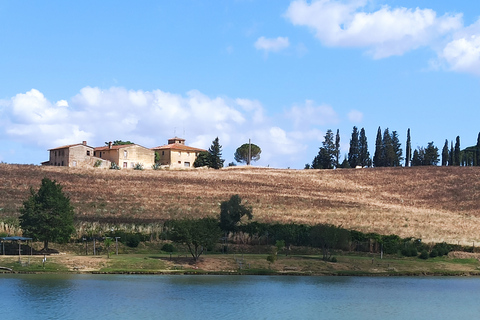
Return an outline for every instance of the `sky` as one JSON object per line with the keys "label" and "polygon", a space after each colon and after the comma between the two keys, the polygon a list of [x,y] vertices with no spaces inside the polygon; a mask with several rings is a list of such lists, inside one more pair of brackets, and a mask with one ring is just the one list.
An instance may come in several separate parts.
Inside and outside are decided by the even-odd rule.
{"label": "sky", "polygon": [[48,160],[48,149],[84,141],[93,147],[103,146],[107,141],[128,140],[148,148],[164,145],[170,137],[183,137],[190,146],[208,149],[215,138],[219,138],[226,164],[232,162],[235,149],[250,140],[263,150],[256,166],[302,169],[316,156],[328,129],[340,132],[342,157],[347,154],[353,126],[365,129],[372,156],[377,130],[397,131],[405,154],[406,131],[410,127],[412,148],[425,147],[431,140],[441,150],[446,140],[453,141],[459,135],[462,148],[476,144],[479,131],[480,102],[480,1],[412,0],[276,0],[92,1],[24,1],[0,0],[0,161],[8,163],[35,164]]}

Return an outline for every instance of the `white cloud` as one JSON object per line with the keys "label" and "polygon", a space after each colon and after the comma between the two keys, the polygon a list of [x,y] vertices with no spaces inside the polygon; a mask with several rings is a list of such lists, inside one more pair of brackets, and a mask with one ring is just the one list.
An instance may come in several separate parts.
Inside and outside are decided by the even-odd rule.
{"label": "white cloud", "polygon": [[350,122],[357,123],[358,123],[362,122],[363,118],[363,113],[357,110],[351,110],[347,115],[348,118]]}
{"label": "white cloud", "polygon": [[321,125],[334,124],[338,122],[338,118],[337,114],[331,106],[325,104],[321,105],[315,105],[314,101],[310,100],[306,100],[304,105],[300,106],[296,105],[286,112],[286,116],[293,122],[295,128],[304,127],[308,127],[314,125]]}
{"label": "white cloud", "polygon": [[[236,148],[250,139],[262,148],[262,156],[257,165],[269,165],[273,167],[292,167],[301,166],[312,157],[309,145],[313,144],[316,148],[323,139],[324,131],[339,121],[337,114],[330,105],[318,105],[308,99],[303,105],[296,105],[277,114],[267,115],[261,103],[257,100],[242,98],[210,97],[197,90],[192,90],[183,95],[156,90],[150,91],[136,91],[118,87],[106,89],[86,87],[70,99],[51,102],[40,91],[33,89],[25,93],[18,94],[9,100],[0,100],[0,138],[9,141],[13,141],[31,150],[36,147],[41,157],[38,162],[47,160],[47,149],[80,142],[85,140],[90,146],[102,146],[106,141],[121,140],[129,140],[147,147],[154,147],[165,144],[167,139],[175,135],[184,137],[191,146],[208,149],[213,139],[218,136],[223,147],[223,154],[228,163],[233,160],[233,154]],[[10,155],[0,154],[4,158]]]}
{"label": "white cloud", "polygon": [[289,44],[289,39],[286,37],[279,37],[272,39],[266,38],[262,36],[263,37],[258,38],[254,45],[257,50],[263,50],[266,52],[276,52],[280,51],[289,47],[290,43]]}
{"label": "white cloud", "polygon": [[447,14],[440,17],[431,9],[392,8],[386,5],[373,12],[366,12],[362,10],[368,2],[367,0],[347,1],[343,2],[332,0],[319,0],[308,3],[304,0],[296,0],[291,3],[285,14],[286,18],[290,20],[293,25],[306,26],[312,29],[318,39],[328,46],[351,47],[359,47],[366,48],[375,59],[385,58],[394,55],[399,55],[422,46],[426,46],[439,37],[462,27],[462,14],[451,15]]}
{"label": "white cloud", "polygon": [[480,75],[480,19],[478,21],[455,34],[453,40],[448,43],[439,54],[440,59],[446,62],[451,70],[461,72],[471,73],[473,74]]}

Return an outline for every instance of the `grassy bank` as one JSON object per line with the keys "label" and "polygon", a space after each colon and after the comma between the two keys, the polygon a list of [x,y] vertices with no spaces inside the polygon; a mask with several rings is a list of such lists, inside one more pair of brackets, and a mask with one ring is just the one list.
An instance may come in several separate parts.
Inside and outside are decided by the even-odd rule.
{"label": "grassy bank", "polygon": [[[379,255],[363,254],[356,254],[337,252],[335,256],[338,262],[327,262],[322,260],[322,256],[318,254],[307,254],[279,255],[274,264],[267,261],[268,254],[243,253],[227,254],[204,254],[197,263],[193,263],[193,259],[186,253],[160,253],[156,250],[148,250],[144,248],[137,253],[112,254],[110,258],[106,255],[81,255],[74,252],[51,255],[47,256],[45,263],[43,255],[24,256],[0,256],[0,267],[10,268],[16,273],[96,273],[129,274],[242,274],[299,275],[350,275],[354,276],[367,275],[383,276],[412,275],[480,275],[480,263],[478,254],[451,252],[448,256],[432,258],[425,260],[417,258],[408,258],[395,255],[385,255],[382,260]],[[0,272],[9,272],[4,270]]]}

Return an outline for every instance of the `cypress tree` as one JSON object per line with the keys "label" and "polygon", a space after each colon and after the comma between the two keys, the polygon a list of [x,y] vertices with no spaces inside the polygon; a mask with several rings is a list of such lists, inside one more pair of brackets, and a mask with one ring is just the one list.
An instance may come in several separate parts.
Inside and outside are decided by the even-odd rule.
{"label": "cypress tree", "polygon": [[368,149],[368,145],[364,127],[360,130],[359,145],[359,162],[362,167],[369,167],[371,166],[371,162],[370,155]]}
{"label": "cypress tree", "polygon": [[399,141],[398,133],[395,131],[393,131],[392,134],[392,144],[394,152],[394,156],[393,166],[400,166],[401,161],[403,160],[402,153],[401,144]]}
{"label": "cypress tree", "polygon": [[348,156],[348,161],[350,165],[351,168],[355,168],[359,163],[359,135],[358,130],[356,126],[354,126],[353,129],[352,135],[350,141],[350,146]]}
{"label": "cypress tree", "polygon": [[339,129],[337,129],[335,141],[335,167],[339,167],[340,163],[339,161],[340,151],[340,138]]}
{"label": "cypress tree", "polygon": [[448,141],[446,138],[444,146],[442,150],[442,166],[447,166],[449,159],[449,154]]}
{"label": "cypress tree", "polygon": [[460,146],[460,138],[461,137],[457,136],[454,150],[454,165],[459,166],[460,166],[460,151],[461,153]]}
{"label": "cypress tree", "polygon": [[449,164],[450,166],[454,166],[455,165],[454,162],[454,152],[453,141],[451,141],[451,146],[449,154]]}
{"label": "cypress tree", "polygon": [[393,145],[392,137],[389,132],[389,128],[386,128],[383,135],[382,152],[382,158],[384,166],[389,167],[393,166],[395,161],[395,151]]}
{"label": "cypress tree", "polygon": [[373,165],[376,167],[380,167],[384,166],[383,162],[382,161],[382,139],[381,128],[379,127],[377,131],[376,141],[375,146],[375,151],[373,159]]}
{"label": "cypress tree", "polygon": [[406,149],[405,166],[408,167],[411,165],[411,160],[412,156],[411,145],[410,128],[408,128],[407,133]]}

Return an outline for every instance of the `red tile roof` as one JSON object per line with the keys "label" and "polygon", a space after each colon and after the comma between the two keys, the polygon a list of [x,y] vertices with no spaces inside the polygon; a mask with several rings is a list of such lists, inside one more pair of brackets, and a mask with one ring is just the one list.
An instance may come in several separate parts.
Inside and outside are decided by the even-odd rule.
{"label": "red tile roof", "polygon": [[206,150],[198,148],[196,148],[188,146],[182,144],[174,143],[175,144],[170,144],[161,146],[154,148],[151,149],[154,150],[175,150],[188,151],[197,152],[206,151]]}
{"label": "red tile roof", "polygon": [[47,150],[50,151],[62,149],[65,149],[70,148],[76,146],[84,146],[90,148],[94,149],[92,148],[94,147],[91,147],[82,143],[77,143],[79,144],[75,144],[63,146],[55,148],[49,149]]}
{"label": "red tile roof", "polygon": [[136,144],[128,144],[126,145],[113,145],[111,146],[112,147],[108,146],[97,147],[93,150],[98,151],[115,150],[122,148],[132,146]]}

